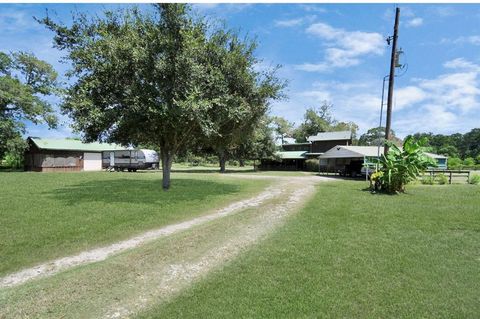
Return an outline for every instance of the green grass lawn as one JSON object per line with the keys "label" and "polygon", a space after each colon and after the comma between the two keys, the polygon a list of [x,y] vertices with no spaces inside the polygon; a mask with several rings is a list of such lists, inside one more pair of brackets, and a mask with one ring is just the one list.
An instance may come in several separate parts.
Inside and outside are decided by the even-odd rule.
{"label": "green grass lawn", "polygon": [[[172,171],[175,172],[198,173],[219,173],[220,169],[218,165],[200,165],[194,166],[189,164],[183,163],[173,163],[172,167]],[[247,165],[243,167],[237,166],[226,165],[226,173],[236,173],[253,172],[255,167]]]}
{"label": "green grass lawn", "polygon": [[229,203],[234,200],[252,195],[265,187],[267,181],[231,179],[212,174],[189,174],[173,173],[172,188],[167,192],[161,190],[161,173],[108,173],[104,172],[86,173],[12,173],[5,172],[0,174],[0,276],[53,258],[65,256],[95,246],[99,246],[132,236],[147,230],[207,213],[213,209]]}
{"label": "green grass lawn", "polygon": [[[248,174],[256,175],[273,176],[300,176],[317,175],[319,172],[295,171],[263,171],[259,170],[255,171],[253,166],[246,166],[242,167],[236,166],[226,166],[226,173],[235,174],[233,173]],[[200,166],[194,166],[182,163],[174,163],[172,166],[172,171],[176,172],[191,173],[218,173],[219,169],[218,165]]]}
{"label": "green grass lawn", "polygon": [[141,315],[140,318],[320,318],[324,317],[349,318],[478,318],[480,309],[480,187],[469,185],[435,186],[411,186],[406,194],[397,196],[373,195],[363,189],[366,182],[345,181],[321,184],[314,199],[285,225],[266,240],[234,261],[210,275],[166,304],[161,304]]}

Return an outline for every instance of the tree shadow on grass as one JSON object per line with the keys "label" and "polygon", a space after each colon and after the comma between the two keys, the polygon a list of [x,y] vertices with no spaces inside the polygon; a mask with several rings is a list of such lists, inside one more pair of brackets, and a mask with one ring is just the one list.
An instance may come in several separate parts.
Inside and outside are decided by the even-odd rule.
{"label": "tree shadow on grass", "polygon": [[[220,174],[219,169],[211,169],[213,170],[205,169],[197,169],[191,168],[193,169],[183,168],[172,168],[172,172],[177,173],[200,173],[204,174],[207,173],[211,173]],[[248,173],[255,172],[253,169],[237,169],[239,170],[233,169],[227,169],[225,173],[222,174]]]}
{"label": "tree shadow on grass", "polygon": [[74,205],[88,202],[111,203],[149,204],[166,205],[173,205],[180,202],[199,201],[208,200],[209,198],[238,193],[241,191],[241,187],[237,185],[217,182],[193,179],[173,179],[171,187],[168,191],[162,190],[161,179],[149,180],[142,179],[122,178],[124,179],[90,181],[63,187],[44,193],[69,205]]}
{"label": "tree shadow on grass", "polygon": [[[205,173],[212,174],[220,174],[219,168],[214,168],[210,169],[206,168],[197,169],[193,167],[191,168],[172,168],[171,171],[173,173],[190,173],[207,174]],[[236,169],[228,168],[224,174],[248,173],[259,172],[252,169]],[[135,173],[137,174],[142,173],[144,174],[153,173],[161,174],[163,170],[160,169],[156,170],[139,170]]]}
{"label": "tree shadow on grass", "polygon": [[375,195],[379,196],[384,195],[388,196],[405,195],[413,195],[407,191],[402,193],[390,193],[383,191],[379,190],[379,191],[372,192],[372,189],[369,187],[365,187],[367,188],[359,189],[358,190],[358,191],[367,192],[371,193],[371,195]]}

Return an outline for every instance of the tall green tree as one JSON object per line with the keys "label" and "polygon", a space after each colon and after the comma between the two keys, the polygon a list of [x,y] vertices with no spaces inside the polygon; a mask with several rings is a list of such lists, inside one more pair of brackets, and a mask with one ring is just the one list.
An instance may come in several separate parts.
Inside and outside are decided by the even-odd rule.
{"label": "tall green tree", "polygon": [[331,130],[334,131],[350,131],[352,134],[352,142],[354,145],[358,144],[357,136],[357,132],[359,128],[357,124],[351,121],[349,122],[338,122],[334,125],[332,126]]}
{"label": "tall green tree", "polygon": [[297,142],[305,142],[308,136],[315,135],[320,132],[324,132],[331,131],[334,120],[332,119],[331,110],[332,105],[326,101],[319,107],[311,107],[306,109],[304,116],[304,120],[294,131],[294,137]]}
{"label": "tall green tree", "polygon": [[294,127],[294,123],[291,122],[280,116],[275,116],[272,118],[272,122],[275,134],[281,138],[281,143],[284,144],[284,138],[292,136],[293,131]]}
{"label": "tall green tree", "polygon": [[57,74],[50,64],[38,59],[33,54],[22,52],[17,52],[10,55],[0,51],[0,160],[7,153],[13,156],[19,156],[23,151],[26,145],[21,134],[25,132],[25,121],[29,121],[35,124],[46,123],[50,128],[54,128],[58,122],[52,106],[44,99],[50,95],[58,93],[56,80]]}
{"label": "tall green tree", "polygon": [[257,73],[254,67],[258,62],[254,55],[257,42],[247,39],[241,41],[237,34],[231,31],[217,30],[208,40],[204,54],[208,70],[206,79],[210,84],[206,89],[205,93],[213,105],[208,112],[213,124],[205,136],[204,144],[210,145],[219,158],[220,172],[225,172],[225,164],[227,159],[232,156],[241,145],[245,145],[268,110],[270,101],[282,97],[281,92],[285,84],[275,76],[276,68]]}
{"label": "tall green tree", "polygon": [[[385,127],[376,127],[370,129],[365,133],[361,135],[358,141],[358,145],[363,146],[384,146],[385,142]],[[395,132],[391,129],[390,135],[392,143],[398,146],[402,146],[402,140],[395,136]]]}
{"label": "tall green tree", "polygon": [[271,120],[265,115],[258,123],[256,127],[246,139],[234,149],[234,153],[233,156],[241,162],[244,160],[253,160],[255,161],[268,158],[274,158],[276,151],[275,141],[273,137],[273,130],[270,124]]}
{"label": "tall green tree", "polygon": [[480,155],[480,128],[475,128],[463,135],[462,144],[462,154],[465,158],[468,157],[472,157],[474,158]]}

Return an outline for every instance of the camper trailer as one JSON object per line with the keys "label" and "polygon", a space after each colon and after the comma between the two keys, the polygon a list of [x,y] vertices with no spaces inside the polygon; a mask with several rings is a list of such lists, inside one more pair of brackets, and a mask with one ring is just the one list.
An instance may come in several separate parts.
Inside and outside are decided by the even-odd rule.
{"label": "camper trailer", "polygon": [[135,172],[138,169],[155,169],[159,167],[159,158],[157,152],[153,150],[141,149],[136,150],[128,150],[108,151],[102,153],[102,164],[104,168],[117,171],[122,171],[126,170]]}

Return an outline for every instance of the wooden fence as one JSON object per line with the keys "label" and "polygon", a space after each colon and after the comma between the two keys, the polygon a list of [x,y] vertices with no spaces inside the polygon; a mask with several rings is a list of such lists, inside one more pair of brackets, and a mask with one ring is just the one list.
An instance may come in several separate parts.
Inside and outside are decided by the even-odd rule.
{"label": "wooden fence", "polygon": [[441,170],[435,169],[437,170],[427,170],[426,173],[430,175],[433,179],[434,177],[440,174],[443,174],[448,177],[448,181],[451,185],[453,180],[455,178],[462,178],[460,179],[466,178],[464,182],[468,182],[470,178],[470,171],[468,170]]}

